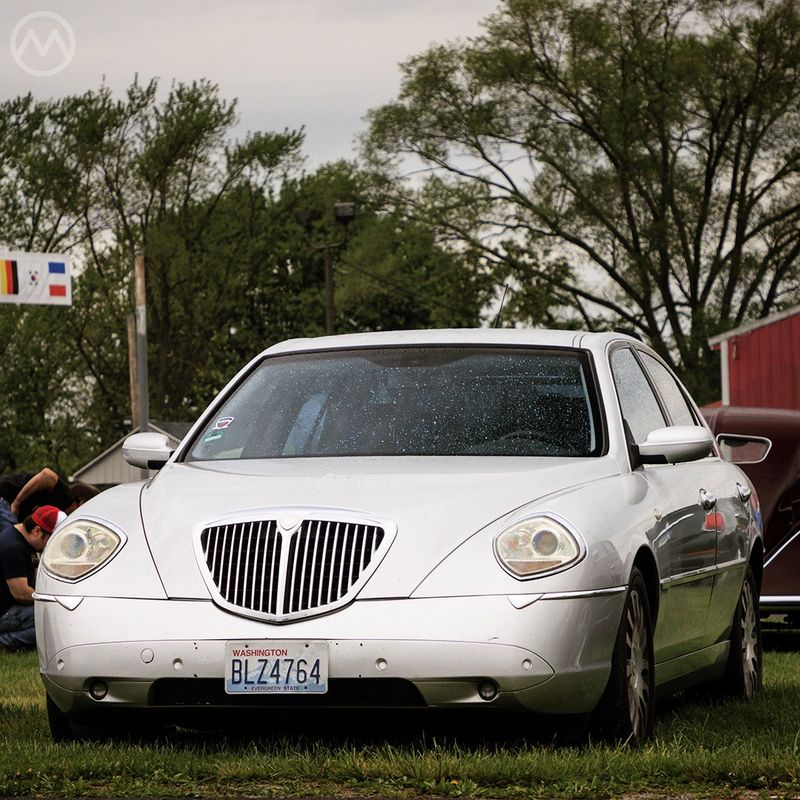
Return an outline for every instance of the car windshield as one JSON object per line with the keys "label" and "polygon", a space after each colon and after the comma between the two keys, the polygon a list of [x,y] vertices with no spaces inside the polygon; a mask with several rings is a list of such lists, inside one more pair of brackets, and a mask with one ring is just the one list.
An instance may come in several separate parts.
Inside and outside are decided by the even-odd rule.
{"label": "car windshield", "polygon": [[363,348],[266,357],[218,408],[194,440],[185,460],[253,459],[315,457],[421,455],[430,456],[554,456],[581,457],[598,455],[601,446],[586,354],[577,351],[486,347],[426,347]]}

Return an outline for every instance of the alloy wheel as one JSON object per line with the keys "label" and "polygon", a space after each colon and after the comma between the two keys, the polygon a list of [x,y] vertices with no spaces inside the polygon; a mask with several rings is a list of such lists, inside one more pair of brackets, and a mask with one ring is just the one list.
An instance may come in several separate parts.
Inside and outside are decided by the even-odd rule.
{"label": "alloy wheel", "polygon": [[644,609],[639,592],[634,590],[630,593],[626,617],[626,671],[628,694],[628,704],[631,728],[635,737],[640,737],[647,730],[649,709],[650,666],[648,654],[649,642]]}
{"label": "alloy wheel", "polygon": [[759,667],[758,628],[758,621],[756,617],[753,588],[750,582],[746,580],[743,587],[741,598],[741,633],[744,686],[744,696],[749,699],[753,697],[757,688]]}

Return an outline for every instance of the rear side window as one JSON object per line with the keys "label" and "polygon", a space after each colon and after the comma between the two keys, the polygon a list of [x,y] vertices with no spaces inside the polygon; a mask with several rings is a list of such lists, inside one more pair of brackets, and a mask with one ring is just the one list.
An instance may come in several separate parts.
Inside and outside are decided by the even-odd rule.
{"label": "rear side window", "polygon": [[682,425],[693,426],[697,423],[684,395],[674,377],[668,369],[656,359],[646,353],[639,352],[643,361],[667,409],[673,425]]}
{"label": "rear side window", "polygon": [[618,395],[623,418],[627,422],[636,444],[644,442],[650,432],[658,428],[665,427],[667,423],[647,378],[632,351],[628,348],[620,348],[611,354],[611,368]]}

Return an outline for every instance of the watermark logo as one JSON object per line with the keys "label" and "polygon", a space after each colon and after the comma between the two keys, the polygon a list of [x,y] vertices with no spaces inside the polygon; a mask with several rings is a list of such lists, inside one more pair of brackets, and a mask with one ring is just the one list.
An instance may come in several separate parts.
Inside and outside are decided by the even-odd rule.
{"label": "watermark logo", "polygon": [[70,24],[61,15],[47,11],[38,11],[29,14],[19,20],[12,32],[10,42],[10,50],[17,65],[26,72],[37,77],[47,77],[59,73],[69,65],[75,55],[76,43],[75,33]]}

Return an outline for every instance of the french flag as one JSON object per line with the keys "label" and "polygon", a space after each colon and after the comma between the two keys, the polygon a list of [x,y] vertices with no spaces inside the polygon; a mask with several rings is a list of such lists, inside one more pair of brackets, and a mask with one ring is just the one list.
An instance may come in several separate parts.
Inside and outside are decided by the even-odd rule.
{"label": "french flag", "polygon": [[48,272],[49,296],[54,297],[66,297],[67,293],[67,288],[66,281],[67,277],[66,272],[66,264],[63,262],[48,262]]}

